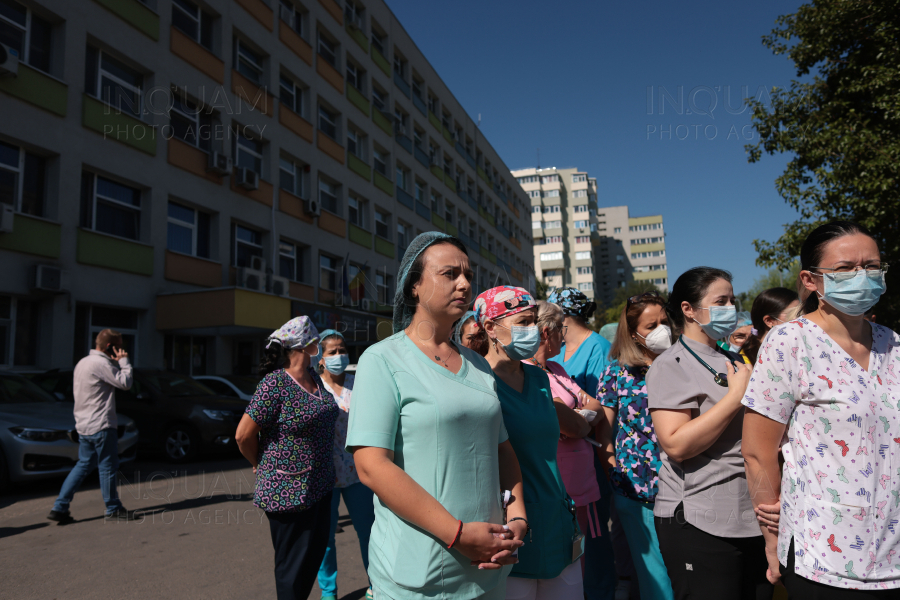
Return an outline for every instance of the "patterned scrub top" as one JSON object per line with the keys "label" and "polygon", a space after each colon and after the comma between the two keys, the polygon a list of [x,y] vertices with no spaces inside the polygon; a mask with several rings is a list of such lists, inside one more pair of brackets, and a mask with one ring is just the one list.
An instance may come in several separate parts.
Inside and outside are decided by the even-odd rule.
{"label": "patterned scrub top", "polygon": [[295,512],[307,509],[326,496],[334,488],[335,474],[332,453],[335,425],[339,410],[331,394],[325,389],[317,373],[311,368],[310,373],[318,388],[316,396],[309,394],[283,368],[269,374],[261,381],[249,403],[246,412],[261,429],[259,436],[259,461],[253,505],[267,512]]}
{"label": "patterned scrub top", "polygon": [[598,388],[597,399],[603,406],[611,408],[616,412],[615,466],[609,475],[615,492],[630,499],[642,502],[654,502],[658,489],[661,464],[659,446],[648,407],[646,380],[647,366],[632,367],[623,365],[614,360],[605,371]]}
{"label": "patterned scrub top", "polygon": [[787,440],[782,449],[785,460],[781,486],[782,501],[778,547],[779,562],[785,566],[792,536],[795,544],[795,572],[802,577],[836,587],[874,590],[900,588],[900,474],[900,456],[896,453],[900,438],[900,341],[896,332],[872,323],[873,343],[867,372],[816,324],[802,317],[773,329],[765,339],[742,404],[787,426]]}
{"label": "patterned scrub top", "polygon": [[334,390],[323,380],[323,386],[335,398],[339,411],[336,422],[333,449],[333,457],[336,475],[335,488],[345,488],[360,482],[352,455],[345,450],[348,427],[351,396],[355,378],[355,374],[347,373],[345,377],[343,392],[340,396],[336,395]]}

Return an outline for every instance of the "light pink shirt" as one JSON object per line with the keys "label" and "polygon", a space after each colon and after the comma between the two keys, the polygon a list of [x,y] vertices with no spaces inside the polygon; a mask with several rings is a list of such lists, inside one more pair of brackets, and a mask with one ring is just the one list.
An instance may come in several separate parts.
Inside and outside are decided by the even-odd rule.
{"label": "light pink shirt", "polygon": [[76,431],[81,435],[93,435],[105,429],[117,427],[115,396],[115,389],[129,390],[132,385],[132,368],[126,357],[117,362],[112,360],[105,353],[92,349],[89,355],[80,360],[76,366],[73,374],[74,416],[76,424]]}
{"label": "light pink shirt", "polygon": [[[567,491],[577,506],[583,506],[600,499],[600,491],[594,466],[593,449],[585,439],[562,439],[558,441],[557,460],[559,470]],[[552,394],[572,409],[582,408],[578,400],[581,389],[569,376],[562,366],[552,361],[547,361],[544,365],[550,370],[548,374]]]}

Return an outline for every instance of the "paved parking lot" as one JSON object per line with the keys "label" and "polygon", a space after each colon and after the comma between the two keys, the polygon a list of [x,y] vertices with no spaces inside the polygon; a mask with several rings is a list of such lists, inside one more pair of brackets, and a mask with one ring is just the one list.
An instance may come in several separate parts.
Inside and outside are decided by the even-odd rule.
{"label": "paved parking lot", "polygon": [[[0,497],[0,598],[81,599],[193,598],[197,599],[274,598],[273,553],[266,516],[252,505],[254,475],[243,459],[200,462],[178,467],[164,463],[142,462],[120,473],[119,495],[127,509],[141,512],[142,519],[132,522],[104,522],[104,507],[95,475],[88,479],[70,507],[75,522],[62,526],[45,519],[63,480],[53,480],[16,487],[12,493]],[[353,600],[364,597],[367,583],[354,530],[342,502],[339,522],[345,531],[337,535],[339,598]],[[321,597],[317,586],[309,598]]]}

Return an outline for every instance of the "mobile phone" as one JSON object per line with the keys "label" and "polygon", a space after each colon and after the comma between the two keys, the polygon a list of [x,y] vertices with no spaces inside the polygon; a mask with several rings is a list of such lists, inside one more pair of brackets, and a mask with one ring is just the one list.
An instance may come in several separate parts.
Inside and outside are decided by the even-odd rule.
{"label": "mobile phone", "polygon": [[109,357],[114,359],[116,355],[116,350],[117,352],[118,348],[112,344],[108,344],[105,351],[104,351]]}

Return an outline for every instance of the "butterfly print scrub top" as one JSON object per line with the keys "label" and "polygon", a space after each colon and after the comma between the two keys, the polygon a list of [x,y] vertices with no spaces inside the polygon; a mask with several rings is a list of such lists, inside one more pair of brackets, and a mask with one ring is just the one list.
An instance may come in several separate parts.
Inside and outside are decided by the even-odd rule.
{"label": "butterfly print scrub top", "polygon": [[742,404],[778,422],[787,423],[787,440],[782,449],[785,461],[782,476],[778,558],[786,566],[790,541],[794,539],[796,574],[831,586],[874,590],[900,588],[900,485],[898,448],[900,444],[900,340],[894,331],[872,323],[873,342],[867,372],[817,325],[802,317],[773,329],[765,339]]}

